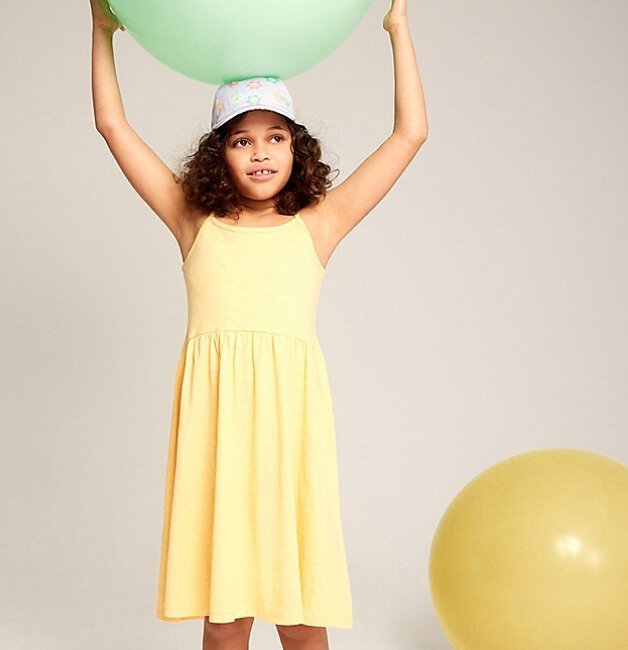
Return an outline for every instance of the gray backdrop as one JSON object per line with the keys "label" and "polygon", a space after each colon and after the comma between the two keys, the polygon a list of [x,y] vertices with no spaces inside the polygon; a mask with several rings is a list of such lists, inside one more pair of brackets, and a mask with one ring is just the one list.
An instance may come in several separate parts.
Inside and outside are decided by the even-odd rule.
{"label": "gray backdrop", "polygon": [[[328,364],[336,417],[342,510],[354,605],[354,629],[329,629],[331,648],[444,650],[449,647],[434,615],[427,578],[430,543],[446,506],[475,475],[509,456],[544,447],[576,447],[628,462],[627,225],[626,2],[481,1],[473,2],[409,2],[409,18],[427,100],[430,137],[392,191],[341,243],[332,256],[320,295],[318,331]],[[88,1],[63,3],[3,2],[2,69],[2,430],[1,645],[9,650],[169,650],[201,647],[202,620],[170,624],[155,619],[164,483],[174,370],[186,323],[185,293],[176,240],[125,179],[94,126],[90,83],[91,19]],[[389,37],[380,25],[389,0],[375,0],[355,32],[327,59],[288,82],[301,120],[323,141],[326,160],[341,170],[338,184],[389,135],[393,122],[393,71]],[[113,37],[118,74],[129,123],[172,167],[208,127],[214,87],[189,79],[154,60],[125,32]],[[280,648],[274,625],[257,620],[251,648]]]}

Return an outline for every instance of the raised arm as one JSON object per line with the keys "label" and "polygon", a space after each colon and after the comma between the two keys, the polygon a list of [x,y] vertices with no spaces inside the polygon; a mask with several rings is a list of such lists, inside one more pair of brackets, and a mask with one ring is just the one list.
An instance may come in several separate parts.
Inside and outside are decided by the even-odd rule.
{"label": "raised arm", "polygon": [[126,123],[126,119],[119,89],[115,68],[113,50],[113,35],[117,29],[124,31],[123,27],[112,13],[106,0],[90,0],[92,15],[92,92],[94,115],[96,128],[100,133],[105,128],[115,124]]}
{"label": "raised arm", "polygon": [[348,178],[327,194],[321,227],[325,230],[325,238],[332,243],[329,248],[336,244],[366,216],[389,191],[428,137],[428,124],[423,90],[407,19],[406,0],[392,0],[391,8],[384,18],[383,27],[390,35],[394,67],[394,124],[392,133]]}
{"label": "raised arm", "polygon": [[103,137],[122,171],[133,187],[172,232],[183,250],[186,240],[193,236],[194,225],[191,211],[185,200],[181,186],[176,182],[174,174],[152,149],[145,143],[127,122],[115,69],[113,49],[113,35],[118,28],[124,30],[110,9],[106,0],[90,0],[92,12],[92,90],[95,125],[97,130]]}

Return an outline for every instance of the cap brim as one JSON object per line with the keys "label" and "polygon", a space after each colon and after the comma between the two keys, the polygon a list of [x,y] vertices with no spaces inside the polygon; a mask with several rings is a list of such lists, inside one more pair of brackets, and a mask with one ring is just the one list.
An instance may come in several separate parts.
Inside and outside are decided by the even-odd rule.
{"label": "cap brim", "polygon": [[223,125],[230,120],[237,116],[253,110],[265,110],[277,113],[294,122],[296,121],[296,117],[287,111],[283,111],[282,109],[277,107],[257,106],[247,106],[235,110],[225,115],[212,127],[212,131]]}

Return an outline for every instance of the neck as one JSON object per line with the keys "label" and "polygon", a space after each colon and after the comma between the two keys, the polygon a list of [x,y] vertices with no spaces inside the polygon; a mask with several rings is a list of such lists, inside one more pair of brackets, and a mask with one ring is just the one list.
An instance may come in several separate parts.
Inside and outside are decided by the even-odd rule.
{"label": "neck", "polygon": [[241,202],[242,213],[256,217],[263,217],[277,214],[275,203],[274,199],[260,200],[254,200],[242,197]]}

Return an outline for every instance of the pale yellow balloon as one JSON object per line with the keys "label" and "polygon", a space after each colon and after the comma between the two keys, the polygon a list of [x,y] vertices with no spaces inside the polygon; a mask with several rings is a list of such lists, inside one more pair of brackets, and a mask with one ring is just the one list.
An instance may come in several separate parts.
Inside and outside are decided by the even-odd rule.
{"label": "pale yellow balloon", "polygon": [[544,449],[517,455],[487,469],[463,488],[446,510],[435,532],[429,559],[429,579],[433,603],[442,628],[455,650],[628,650],[628,468],[623,464],[591,452],[574,449]]}

